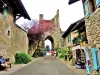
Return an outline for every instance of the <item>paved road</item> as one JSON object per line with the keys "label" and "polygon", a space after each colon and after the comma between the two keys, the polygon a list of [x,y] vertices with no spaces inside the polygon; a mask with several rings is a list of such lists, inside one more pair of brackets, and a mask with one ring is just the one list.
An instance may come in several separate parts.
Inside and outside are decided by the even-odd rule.
{"label": "paved road", "polygon": [[46,59],[42,58],[40,59],[39,59],[36,61],[22,68],[11,74],[9,75],[78,75],[70,69],[61,62],[59,61],[61,60],[49,58]]}

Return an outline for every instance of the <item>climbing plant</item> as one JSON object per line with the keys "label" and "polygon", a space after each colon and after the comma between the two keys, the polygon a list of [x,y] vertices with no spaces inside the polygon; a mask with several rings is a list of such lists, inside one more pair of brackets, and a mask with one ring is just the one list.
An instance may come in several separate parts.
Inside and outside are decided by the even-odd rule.
{"label": "climbing plant", "polygon": [[34,25],[29,29],[28,30],[28,36],[30,39],[39,43],[41,39],[45,38],[44,37],[44,34],[45,32],[53,30],[55,27],[55,26],[52,20],[40,20],[39,23],[34,23]]}

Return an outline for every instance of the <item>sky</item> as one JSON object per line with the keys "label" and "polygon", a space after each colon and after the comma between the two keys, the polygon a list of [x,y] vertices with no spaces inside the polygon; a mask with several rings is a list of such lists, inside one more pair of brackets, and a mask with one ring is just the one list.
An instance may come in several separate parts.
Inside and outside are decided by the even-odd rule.
{"label": "sky", "polygon": [[[45,19],[49,20],[53,18],[56,14],[57,9],[59,9],[59,13],[60,17],[59,16],[60,22],[60,27],[62,31],[66,31],[70,25],[70,24],[75,22],[78,21],[78,20],[83,18],[84,16],[82,3],[83,2],[79,1],[71,5],[68,5],[68,1],[70,0],[22,0],[23,3],[28,13],[32,20],[33,19],[37,19],[38,21],[39,17],[39,14],[43,14],[44,15],[44,19]],[[23,20],[23,18],[19,19],[19,21],[18,19],[17,24],[21,25],[24,21],[28,21],[27,20]]]}
{"label": "sky", "polygon": [[52,47],[52,45],[50,40],[46,39],[48,40],[45,40],[45,48],[48,44],[49,46],[51,51]]}

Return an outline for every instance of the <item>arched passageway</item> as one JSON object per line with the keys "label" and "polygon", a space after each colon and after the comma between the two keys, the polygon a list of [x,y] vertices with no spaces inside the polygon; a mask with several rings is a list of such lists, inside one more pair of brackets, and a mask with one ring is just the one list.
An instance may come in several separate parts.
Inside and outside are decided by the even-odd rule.
{"label": "arched passageway", "polygon": [[52,48],[52,44],[50,40],[48,39],[44,41],[46,42],[43,44],[45,44],[45,48],[47,48],[48,47],[50,51]]}
{"label": "arched passageway", "polygon": [[[51,50],[53,47],[54,49],[54,41],[52,37],[53,36],[47,36],[45,39],[45,45],[43,46],[49,45]],[[48,41],[48,45],[47,43]],[[46,41],[47,41],[47,42],[46,43]],[[51,42],[51,43],[50,44],[50,42]]]}

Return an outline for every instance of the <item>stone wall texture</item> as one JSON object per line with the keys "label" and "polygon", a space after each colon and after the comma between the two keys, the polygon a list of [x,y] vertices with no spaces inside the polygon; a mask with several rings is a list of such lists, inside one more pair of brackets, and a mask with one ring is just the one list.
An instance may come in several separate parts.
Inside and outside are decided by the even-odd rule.
{"label": "stone wall texture", "polygon": [[92,14],[87,18],[85,18],[86,24],[86,30],[88,42],[90,45],[93,44],[100,44],[100,8],[97,8],[93,14]]}
{"label": "stone wall texture", "polygon": [[55,27],[55,29],[51,31],[47,32],[45,32],[45,36],[44,40],[47,36],[51,36],[53,38],[54,42],[54,48],[61,47],[61,37],[62,39],[61,35],[62,37],[61,32],[59,21],[59,10],[57,10],[57,12],[53,19],[52,19],[54,23]]}
{"label": "stone wall texture", "polygon": [[[96,47],[98,50],[99,63],[100,65],[100,8],[97,8],[87,19],[85,16],[85,21],[86,25],[85,23],[86,27],[86,31],[87,35],[88,43],[90,46],[91,47]],[[92,74],[93,75],[100,75],[97,71],[94,70]],[[92,59],[92,53],[91,52],[93,51],[90,50],[90,59]],[[92,60],[91,61],[92,63]]]}
{"label": "stone wall texture", "polygon": [[14,19],[13,20],[13,15],[10,13],[8,13],[7,17],[4,17],[1,13],[0,16],[0,55],[3,55],[5,57],[9,57],[10,58],[12,63],[14,63],[15,59],[14,58],[15,53],[18,52],[27,52],[28,50],[28,40],[27,33],[24,31],[19,27],[15,25],[13,21]]}
{"label": "stone wall texture", "polygon": [[[35,42],[30,41],[32,43],[29,45],[29,53],[31,56],[33,55],[37,48],[41,49],[42,52],[45,46],[44,44],[45,44],[45,40],[48,39],[51,41],[52,45],[53,48],[58,48],[61,47],[61,43],[63,43],[63,40],[62,40],[62,34],[64,34],[61,32],[61,29],[60,29],[60,24],[59,24],[59,10],[58,9],[56,15],[51,19],[54,22],[55,28],[52,30],[51,31],[48,31],[44,33],[43,38],[40,40],[40,42],[39,42],[39,47],[38,47],[38,42],[35,41]],[[42,15],[42,18],[39,19],[43,20],[43,15]],[[50,37],[48,38],[48,37]],[[53,39],[51,40],[51,39]],[[62,41],[62,42],[61,41]]]}

